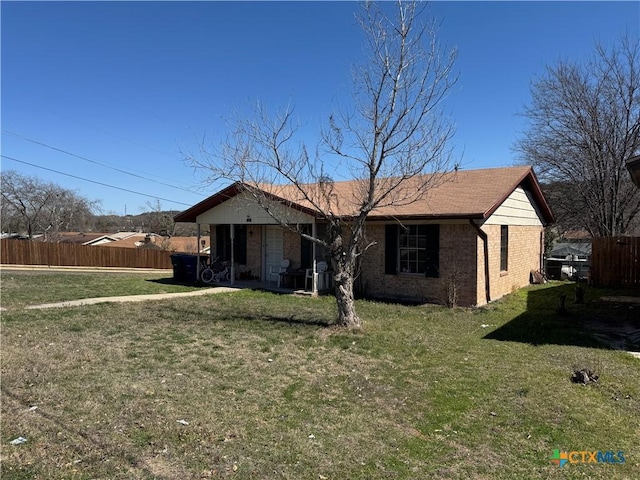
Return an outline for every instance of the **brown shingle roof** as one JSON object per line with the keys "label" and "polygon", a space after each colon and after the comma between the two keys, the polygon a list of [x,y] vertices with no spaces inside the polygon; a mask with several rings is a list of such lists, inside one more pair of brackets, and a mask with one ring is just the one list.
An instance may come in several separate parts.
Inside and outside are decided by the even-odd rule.
{"label": "brown shingle roof", "polygon": [[37,241],[48,241],[62,243],[66,243],[83,244],[90,241],[94,240],[103,236],[108,235],[104,233],[88,233],[88,234],[81,232],[59,232],[57,233],[48,235],[44,235],[38,238]]}
{"label": "brown shingle roof", "polygon": [[200,241],[205,242],[205,246],[198,248],[198,239],[196,236],[184,237],[170,237],[167,242],[169,250],[173,251],[191,253],[195,253],[201,249],[209,246],[209,235],[204,235],[200,237]]}
{"label": "brown shingle roof", "polygon": [[[554,221],[553,215],[542,193],[532,168],[528,166],[512,167],[459,171],[445,174],[437,184],[429,189],[427,194],[413,202],[383,206],[371,212],[369,219],[404,218],[440,218],[470,218],[487,219],[511,193],[519,186],[530,192],[536,201],[546,224]],[[363,185],[358,181],[335,182],[332,186],[331,205],[332,212],[339,215],[353,215],[359,210],[358,196],[353,194]],[[195,222],[197,216],[236,195],[242,190],[242,185],[237,183],[232,185],[176,216],[175,222]],[[275,198],[284,200],[291,203],[291,207],[313,214],[314,210],[312,204],[292,185],[284,186],[266,186],[262,188]],[[319,185],[315,184],[307,187],[310,198]],[[420,179],[407,181],[407,191],[411,191],[411,182],[418,183]]]}
{"label": "brown shingle roof", "polygon": [[98,245],[96,246],[104,247],[127,248],[138,248],[139,245],[135,245],[138,243],[144,243],[145,238],[146,234],[141,233],[139,234],[131,235],[131,236],[111,242]]}

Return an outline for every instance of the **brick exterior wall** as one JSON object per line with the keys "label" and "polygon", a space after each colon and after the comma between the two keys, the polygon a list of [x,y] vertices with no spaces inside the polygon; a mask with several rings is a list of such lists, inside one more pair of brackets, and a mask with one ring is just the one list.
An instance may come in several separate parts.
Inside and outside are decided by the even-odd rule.
{"label": "brick exterior wall", "polygon": [[[505,273],[500,271],[500,225],[485,225],[481,228],[488,235],[489,264],[490,268],[490,289],[491,299],[495,300],[520,288],[530,284],[530,271],[540,269],[541,245],[540,236],[544,230],[542,226],[528,226],[508,225],[508,269]],[[484,281],[484,268],[482,262],[479,262],[478,289],[478,297],[477,304],[481,305],[486,303]],[[482,260],[482,242],[479,242],[478,254]]]}
{"label": "brick exterior wall", "polygon": [[[468,223],[445,223],[440,225],[440,278],[432,278],[408,274],[385,275],[384,270],[385,248],[384,225],[367,225],[367,239],[377,241],[376,245],[368,250],[363,258],[360,284],[365,294],[374,297],[404,300],[445,303],[447,295],[447,286],[456,288],[458,305],[465,306],[486,305],[484,258],[484,246],[475,229]],[[495,300],[530,283],[530,271],[539,269],[541,250],[540,237],[543,227],[509,225],[508,272],[500,272],[500,225],[486,225],[481,228],[487,234],[489,255],[491,299]]]}
{"label": "brick exterior wall", "polygon": [[[479,239],[474,228],[468,222],[461,224],[444,224],[440,226],[440,275],[441,289],[452,286],[456,288],[457,304],[463,306],[474,306],[477,302],[477,246]],[[441,300],[445,300],[446,291],[442,291]]]}
{"label": "brick exterior wall", "polygon": [[[483,243],[469,222],[440,224],[440,236],[439,279],[416,274],[385,275],[385,224],[369,224],[366,228],[367,242],[376,242],[362,257],[360,278],[355,281],[366,296],[410,301],[446,303],[447,286],[455,285],[458,306],[486,305]],[[540,226],[509,226],[508,270],[500,273],[500,225],[483,225],[482,229],[488,236],[491,299],[495,300],[530,283],[530,271],[540,269],[541,242],[540,236],[544,228]],[[262,227],[252,226],[252,235],[247,237],[247,266],[237,266],[236,273],[251,270],[251,276],[262,276]],[[283,233],[283,257],[290,260],[292,269],[300,268],[301,246],[300,236],[285,229]],[[215,226],[211,226],[210,240],[215,252]]]}
{"label": "brick exterior wall", "polygon": [[413,301],[444,303],[446,296],[446,284],[453,281],[457,287],[458,304],[463,305],[473,305],[477,304],[476,255],[477,236],[474,228],[467,224],[440,224],[440,256],[439,260],[440,278],[432,278],[416,274],[405,274],[389,275],[385,274],[385,226],[380,224],[367,226],[367,241],[376,241],[376,245],[370,248],[363,257],[360,283],[366,296]]}
{"label": "brick exterior wall", "polygon": [[246,270],[251,272],[251,276],[260,279],[262,278],[262,230],[261,226],[250,226],[247,233],[251,232],[251,235],[248,234],[247,239],[247,261]]}
{"label": "brick exterior wall", "polygon": [[[261,226],[248,226],[247,232],[251,231],[253,234],[247,236],[247,264],[243,265],[235,264],[235,271],[236,279],[239,279],[240,273],[251,271],[251,276],[255,277],[262,278],[262,230]],[[216,225],[210,225],[210,242],[212,255],[215,257],[216,247]]]}
{"label": "brick exterior wall", "polygon": [[283,228],[283,258],[291,261],[289,269],[294,270],[301,268],[301,239],[300,235],[285,228]]}

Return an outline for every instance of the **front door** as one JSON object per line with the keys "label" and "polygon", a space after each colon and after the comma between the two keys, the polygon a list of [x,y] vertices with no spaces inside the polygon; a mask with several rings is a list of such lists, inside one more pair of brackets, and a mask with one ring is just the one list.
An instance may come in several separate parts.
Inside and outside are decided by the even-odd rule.
{"label": "front door", "polygon": [[283,232],[281,227],[277,226],[265,226],[265,233],[264,258],[265,268],[263,271],[267,274],[263,281],[270,281],[269,274],[272,270],[272,269],[277,270],[280,266],[283,259]]}

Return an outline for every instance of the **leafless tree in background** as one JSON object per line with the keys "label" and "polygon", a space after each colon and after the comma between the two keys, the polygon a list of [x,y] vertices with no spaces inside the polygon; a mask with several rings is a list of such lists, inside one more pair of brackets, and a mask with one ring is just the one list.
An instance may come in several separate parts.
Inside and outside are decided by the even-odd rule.
{"label": "leafless tree in background", "polygon": [[[295,229],[296,225],[289,209],[274,204],[272,194],[282,198],[282,184],[294,189],[296,200],[309,206],[328,226],[327,238],[318,238],[298,229],[300,235],[326,248],[330,253],[334,276],[339,325],[353,328],[362,326],[354,305],[354,281],[359,257],[369,245],[365,235],[365,220],[373,210],[384,206],[409,204],[421,198],[441,178],[437,173],[445,173],[454,167],[450,142],[455,130],[442,110],[442,103],[458,79],[452,71],[457,54],[455,50],[444,52],[436,39],[436,22],[428,18],[425,3],[398,2],[393,17],[382,11],[389,6],[366,2],[358,18],[365,36],[367,57],[353,73],[353,107],[330,116],[327,127],[322,130],[315,153],[311,156],[305,145],[295,141],[299,128],[293,117],[293,108],[288,107],[271,116],[261,104],[257,106],[254,117],[233,119],[229,135],[222,147],[210,152],[205,149],[197,156],[190,156],[191,164],[207,170],[211,180],[225,179],[242,182],[254,201],[260,205],[283,227]],[[359,185],[351,196],[338,205],[333,176],[339,170],[347,171]]]}
{"label": "leafless tree in background", "polygon": [[626,160],[640,152],[640,43],[625,35],[611,50],[597,44],[591,59],[583,64],[575,62],[562,61],[547,69],[544,76],[532,83],[532,103],[523,114],[530,122],[529,130],[516,146],[524,162],[535,165],[549,195],[559,223],[569,228],[583,227],[593,236],[604,236],[626,234],[632,229],[640,208],[640,191],[632,183],[625,164]]}
{"label": "leafless tree in background", "polygon": [[155,202],[148,201],[146,204],[146,211],[142,214],[145,218],[146,226],[145,230],[151,233],[154,233],[165,236],[169,236],[174,234],[175,223],[171,214],[171,212],[163,211],[161,203],[159,199],[156,199]]}
{"label": "leafless tree in background", "polygon": [[35,177],[26,176],[10,170],[2,173],[0,193],[2,197],[1,209],[2,230],[9,232],[24,232],[30,239],[36,233],[46,233],[54,237],[59,231],[82,230],[88,227],[93,220],[93,211],[98,207],[99,203],[80,196],[71,190],[63,188],[53,183],[43,181]]}

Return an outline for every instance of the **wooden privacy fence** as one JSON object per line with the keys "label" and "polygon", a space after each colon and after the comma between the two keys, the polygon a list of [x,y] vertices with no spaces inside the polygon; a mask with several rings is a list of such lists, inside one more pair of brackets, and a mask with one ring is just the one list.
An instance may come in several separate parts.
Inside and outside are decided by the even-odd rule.
{"label": "wooden privacy fence", "polygon": [[171,252],[147,249],[110,247],[88,246],[65,243],[37,242],[32,241],[1,239],[0,244],[0,263],[5,264],[34,265],[61,266],[78,266],[168,269],[172,268]]}
{"label": "wooden privacy fence", "polygon": [[640,287],[640,237],[595,237],[592,241],[591,272],[591,282],[597,286],[621,286]]}

